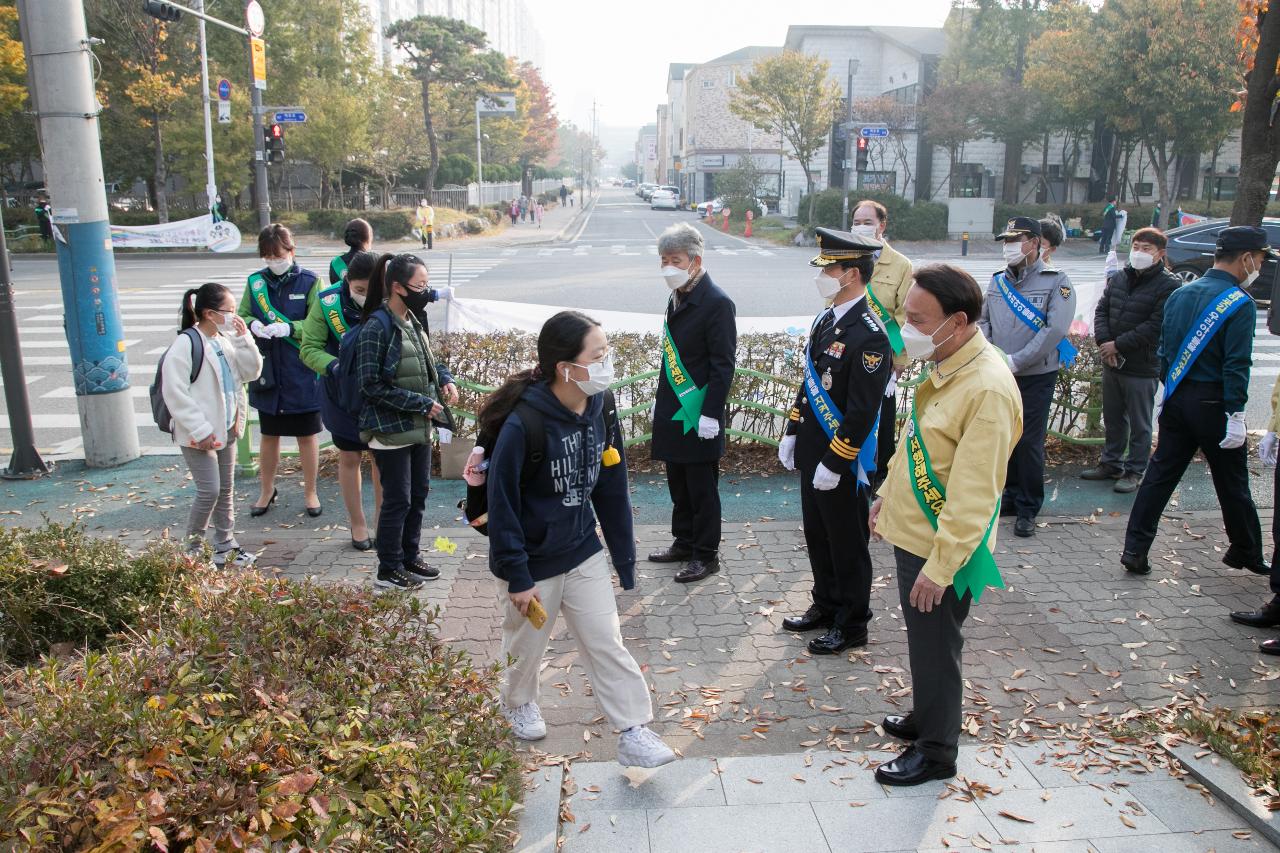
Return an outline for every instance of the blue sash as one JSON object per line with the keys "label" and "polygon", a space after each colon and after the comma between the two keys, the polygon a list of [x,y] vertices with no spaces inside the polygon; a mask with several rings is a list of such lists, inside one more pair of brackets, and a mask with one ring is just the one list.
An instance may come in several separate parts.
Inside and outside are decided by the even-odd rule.
{"label": "blue sash", "polygon": [[[1010,286],[1004,272],[996,275],[996,282],[1007,305],[1014,314],[1037,333],[1046,327],[1046,317],[1039,309],[1022,299],[1015,289]],[[1060,367],[1070,367],[1078,356],[1078,350],[1066,336],[1057,345]]]}
{"label": "blue sash", "polygon": [[[812,334],[805,350],[805,392],[811,408],[817,418],[829,440],[833,440],[841,424],[843,416],[817,378],[815,364],[811,356]],[[849,464],[856,477],[861,472],[869,483],[871,473],[876,472],[876,454],[879,417],[878,413],[868,435],[861,444],[857,459]]]}
{"label": "blue sash", "polygon": [[1208,342],[1221,327],[1225,320],[1250,299],[1246,292],[1237,286],[1224,291],[1218,299],[1209,304],[1183,340],[1177,358],[1173,361],[1164,381],[1164,395],[1163,400],[1167,401],[1184,378]]}

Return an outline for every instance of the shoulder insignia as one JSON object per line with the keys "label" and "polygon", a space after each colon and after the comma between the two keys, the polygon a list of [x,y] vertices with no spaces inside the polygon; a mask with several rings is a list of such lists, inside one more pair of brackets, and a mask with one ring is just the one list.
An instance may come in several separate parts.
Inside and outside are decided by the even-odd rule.
{"label": "shoulder insignia", "polygon": [[869,311],[862,312],[861,317],[865,325],[873,332],[882,332],[883,330],[876,317]]}
{"label": "shoulder insignia", "polygon": [[881,365],[885,357],[882,353],[864,351],[861,354],[863,366],[867,373],[874,373]]}
{"label": "shoulder insignia", "polygon": [[1071,287],[1067,285],[1061,285],[1058,289],[1061,296],[1064,300],[1068,299],[1071,295],[1072,291]]}
{"label": "shoulder insignia", "polygon": [[322,297],[321,300],[324,305],[331,306],[338,302],[338,294],[330,294]]}

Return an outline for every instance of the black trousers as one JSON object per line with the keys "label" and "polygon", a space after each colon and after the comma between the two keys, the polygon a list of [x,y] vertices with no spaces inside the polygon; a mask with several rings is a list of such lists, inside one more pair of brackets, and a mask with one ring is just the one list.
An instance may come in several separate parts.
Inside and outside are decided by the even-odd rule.
{"label": "black trousers", "polygon": [[877,470],[873,479],[877,483],[883,481],[887,473],[888,465],[896,448],[897,416],[897,394],[893,396],[886,396],[883,400],[877,436]]}
{"label": "black trousers", "polygon": [[928,613],[923,613],[910,604],[910,593],[926,560],[899,548],[894,548],[901,605],[907,630],[913,697],[912,716],[919,734],[914,746],[927,758],[946,763],[955,763],[962,721],[963,685],[962,671],[963,625],[969,613],[972,597],[967,591],[962,599],[957,598],[954,585],[947,588],[941,602]]}
{"label": "black trousers", "polygon": [[1138,491],[1128,523],[1124,551],[1146,556],[1156,535],[1159,519],[1197,450],[1202,451],[1208,463],[1232,550],[1243,558],[1259,557],[1263,552],[1259,518],[1249,488],[1247,463],[1248,445],[1226,451],[1218,446],[1225,434],[1227,418],[1222,405],[1222,384],[1184,380],[1165,404],[1160,416],[1157,446]]}
{"label": "black trousers", "polygon": [[692,553],[693,559],[707,561],[717,557],[721,538],[721,503],[718,489],[719,461],[701,463],[666,463],[667,481],[673,504],[671,527],[675,545]]}
{"label": "black trousers", "polygon": [[1023,433],[1012,451],[1008,466],[1002,505],[1015,507],[1017,516],[1034,518],[1040,511],[1044,498],[1044,455],[1048,421],[1058,374],[1056,370],[1050,373],[1015,378],[1021,394],[1023,406]]}
{"label": "black trousers", "polygon": [[812,484],[814,467],[800,467],[801,499],[804,534],[814,580],[812,595],[814,605],[833,618],[835,626],[853,634],[864,633],[871,618],[870,597],[873,574],[868,541],[869,489],[858,486],[852,470],[845,468],[838,487],[825,491],[817,491]]}
{"label": "black trousers", "polygon": [[392,450],[372,450],[378,469],[382,491],[382,503],[377,524],[377,549],[380,570],[401,567],[418,558],[423,519],[428,495],[431,460],[431,445],[416,444]]}
{"label": "black trousers", "polygon": [[[1276,557],[1280,552],[1280,501],[1275,501],[1273,512],[1272,542],[1273,548],[1271,563],[1272,567],[1269,579],[1270,590],[1275,596],[1280,597],[1280,568],[1276,564]],[[1280,495],[1280,464],[1274,470],[1274,489],[1273,494]]]}

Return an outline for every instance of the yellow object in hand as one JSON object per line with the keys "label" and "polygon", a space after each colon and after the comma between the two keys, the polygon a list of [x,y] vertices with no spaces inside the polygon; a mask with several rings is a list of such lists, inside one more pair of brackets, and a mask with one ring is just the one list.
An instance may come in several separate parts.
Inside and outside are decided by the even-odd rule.
{"label": "yellow object in hand", "polygon": [[448,555],[452,555],[457,551],[458,544],[443,536],[437,536],[434,541],[434,549]]}
{"label": "yellow object in hand", "polygon": [[602,453],[602,465],[605,467],[610,467],[621,463],[621,454],[615,447],[609,446]]}
{"label": "yellow object in hand", "polygon": [[538,599],[535,598],[530,601],[526,612],[526,616],[535,629],[541,630],[546,622],[548,615]]}

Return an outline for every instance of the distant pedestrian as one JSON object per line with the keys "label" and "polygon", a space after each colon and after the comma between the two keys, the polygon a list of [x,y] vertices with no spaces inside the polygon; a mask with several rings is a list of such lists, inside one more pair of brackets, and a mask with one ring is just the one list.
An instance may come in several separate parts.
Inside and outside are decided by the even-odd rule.
{"label": "distant pedestrian", "polygon": [[529,201],[528,197],[522,194],[519,199],[520,217],[521,221],[528,221],[527,217],[529,210]]}
{"label": "distant pedestrian", "polygon": [[1110,195],[1107,200],[1107,204],[1103,212],[1103,221],[1099,243],[1099,254],[1105,254],[1110,251],[1118,218],[1117,205],[1117,199],[1116,195]]}
{"label": "distant pedestrian", "polygon": [[215,198],[215,202],[213,207],[213,211],[215,221],[226,221],[228,214],[228,209],[222,195],[218,194]]}
{"label": "distant pedestrian", "polygon": [[[480,432],[498,435],[487,474],[490,569],[499,580],[497,591],[503,615],[501,657],[515,660],[504,672],[499,690],[502,711],[518,740],[544,739],[547,730],[537,702],[543,660],[558,615],[562,612],[592,684],[592,691],[612,728],[622,731],[616,756],[623,766],[655,767],[674,761],[675,753],[647,725],[654,720],[650,689],[637,662],[624,646],[609,568],[597,530],[597,518],[623,590],[635,589],[635,541],[622,434],[608,387],[615,374],[606,336],[599,324],[579,312],[565,310],[548,319],[538,334],[538,366],[510,377],[480,408]],[[536,446],[541,446],[540,462],[529,458],[530,428]]]}
{"label": "distant pedestrian", "polygon": [[544,213],[544,206],[541,200],[536,202],[534,209],[537,225],[539,229],[542,227],[542,221]]}
{"label": "distant pedestrian", "polygon": [[[182,299],[181,332],[162,357],[163,398],[173,420],[173,434],[191,473],[196,495],[189,514],[186,534],[190,548],[202,547],[211,519],[214,525],[213,564],[243,567],[253,564],[253,554],[242,551],[234,535],[234,478],[236,441],[246,429],[248,408],[243,385],[258,378],[263,365],[262,356],[252,342],[245,324],[237,314],[234,296],[226,286],[213,282],[187,290]],[[193,378],[192,371],[198,360],[199,367]]]}
{"label": "distant pedestrian", "polygon": [[1103,361],[1102,374],[1103,419],[1105,443],[1098,466],[1081,472],[1082,479],[1096,481],[1115,480],[1114,491],[1127,494],[1137,490],[1150,457],[1153,428],[1153,412],[1160,375],[1158,351],[1166,301],[1182,281],[1165,267],[1166,236],[1157,229],[1143,228],[1134,235],[1128,265],[1110,275],[1095,312],[1094,335]]}
{"label": "distant pedestrian", "polygon": [[295,264],[295,244],[288,228],[277,223],[264,228],[258,238],[259,255],[265,260],[266,267],[250,275],[237,313],[248,323],[264,362],[261,376],[249,387],[250,404],[258,410],[261,439],[259,452],[260,496],[250,509],[251,518],[266,514],[279,495],[274,482],[280,455],[280,437],[296,437],[302,466],[305,510],[310,517],[318,517],[323,511],[316,489],[319,464],[319,434],[322,430],[316,375],[302,363],[299,354],[303,319],[318,297],[320,286],[316,274]]}
{"label": "distant pedestrian", "polygon": [[51,203],[48,195],[42,193],[37,196],[35,207],[35,214],[41,237],[45,242],[52,242],[53,236],[51,219],[52,211]]}
{"label": "distant pedestrian", "polygon": [[565,206],[567,201],[568,191],[567,187],[563,184],[559,188],[559,197],[561,206]]}
{"label": "distant pedestrian", "polygon": [[519,204],[517,199],[513,199],[508,210],[512,226],[516,225],[519,214]]}
{"label": "distant pedestrian", "polygon": [[433,248],[435,211],[427,199],[421,199],[415,211],[415,232],[420,239],[422,247],[429,250]]}
{"label": "distant pedestrian", "polygon": [[349,221],[345,227],[343,237],[347,251],[333,258],[329,266],[329,285],[335,285],[342,281],[348,266],[354,256],[361,252],[367,252],[371,245],[373,237],[371,225],[365,220],[360,217]]}

